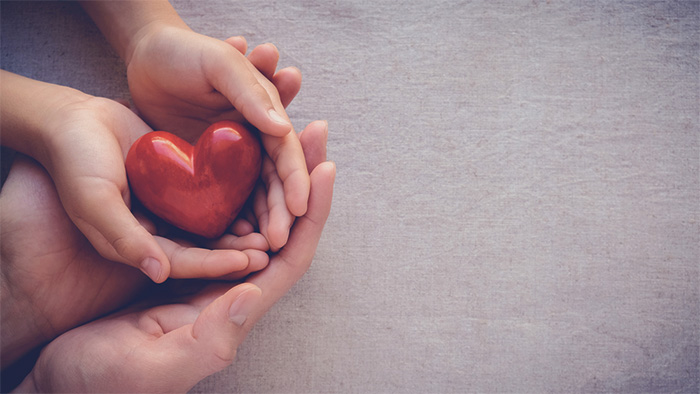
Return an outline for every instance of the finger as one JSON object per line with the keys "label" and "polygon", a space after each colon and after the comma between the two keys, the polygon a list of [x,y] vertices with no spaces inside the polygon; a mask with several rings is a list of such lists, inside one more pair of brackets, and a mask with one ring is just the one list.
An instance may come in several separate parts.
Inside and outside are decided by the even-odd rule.
{"label": "finger", "polygon": [[249,281],[263,290],[263,297],[260,307],[255,310],[250,319],[256,321],[280,298],[284,295],[309,268],[326,221],[330,212],[336,169],[333,162],[325,162],[318,165],[311,174],[311,180],[312,184],[308,212],[302,217],[297,219],[290,235],[289,240],[283,249],[271,259],[270,263],[266,269],[252,276]]}
{"label": "finger", "polygon": [[267,43],[255,47],[247,57],[253,66],[255,66],[262,75],[269,80],[272,80],[279,60],[279,54],[278,50],[274,44]]}
{"label": "finger", "polygon": [[140,224],[127,207],[119,190],[114,185],[96,185],[90,189],[89,195],[85,195],[79,191],[70,194],[64,201],[71,201],[66,209],[76,225],[101,255],[108,259],[125,263],[140,269],[157,284],[163,282],[170,273],[170,265],[167,257],[152,235]]}
{"label": "finger", "polygon": [[208,249],[183,246],[167,238],[157,237],[156,239],[170,259],[171,265],[170,278],[219,278],[230,274],[247,270],[251,263],[256,266],[267,265],[268,257],[266,253],[253,249],[248,250]]}
{"label": "finger", "polygon": [[226,97],[237,110],[254,126],[264,134],[281,137],[289,133],[293,130],[292,126],[279,99],[279,95],[273,84],[269,81],[237,50],[227,45],[221,56],[208,58],[203,67],[205,74],[214,88]]}
{"label": "finger", "polygon": [[234,36],[225,40],[225,42],[233,47],[238,50],[241,54],[245,54],[247,51],[247,43],[246,39],[242,36]]}
{"label": "finger", "polygon": [[243,270],[230,273],[217,278],[218,280],[233,281],[243,279],[251,274],[262,270],[268,266],[270,259],[267,252],[254,249],[243,250],[249,257],[249,264],[247,268]]}
{"label": "finger", "polygon": [[254,225],[246,218],[238,218],[233,223],[230,228],[230,232],[234,235],[241,237],[249,234],[255,231]]}
{"label": "finger", "polygon": [[266,188],[267,194],[266,198],[267,204],[266,208],[261,214],[267,214],[267,219],[263,229],[261,226],[261,231],[266,235],[272,251],[278,251],[287,241],[289,230],[295,217],[288,211],[285,199],[284,187],[271,160],[266,156],[262,166],[261,177]]}
{"label": "finger", "polygon": [[326,161],[327,155],[328,123],[325,121],[316,121],[311,123],[300,133],[299,137],[305,156],[307,168],[313,169],[322,162]]}
{"label": "finger", "polygon": [[207,244],[207,247],[214,249],[232,249],[236,250],[255,249],[263,251],[267,251],[269,247],[268,243],[264,236],[259,233],[251,232],[243,236],[239,236],[232,234],[226,234],[216,240],[212,241]]}
{"label": "finger", "polygon": [[300,70],[295,67],[289,67],[282,69],[275,73],[271,80],[277,89],[279,93],[281,103],[286,108],[296,96],[300,90],[302,81],[302,75]]}
{"label": "finger", "polygon": [[143,226],[150,234],[155,235],[157,234],[157,227],[155,223],[145,214],[142,212],[136,211],[132,213],[141,226]]}
{"label": "finger", "polygon": [[309,177],[302,148],[296,133],[290,133],[282,137],[276,137],[262,134],[261,139],[266,151],[274,163],[277,173],[283,184],[285,200],[288,210],[295,216],[301,216],[306,212],[309,192]]}
{"label": "finger", "polygon": [[267,202],[267,192],[264,185],[261,182],[256,185],[254,192],[252,210],[259,228],[260,233],[264,235],[269,244],[268,230],[269,220],[269,208]]}
{"label": "finger", "polygon": [[[263,292],[255,285],[243,284],[234,287],[216,299],[203,309],[192,325],[185,325],[165,335],[160,344],[165,351],[171,353],[171,370],[181,370],[193,384],[205,377],[218,371],[231,364],[235,358],[237,349],[253,325],[247,316],[258,307]],[[197,360],[196,364],[191,362]]]}

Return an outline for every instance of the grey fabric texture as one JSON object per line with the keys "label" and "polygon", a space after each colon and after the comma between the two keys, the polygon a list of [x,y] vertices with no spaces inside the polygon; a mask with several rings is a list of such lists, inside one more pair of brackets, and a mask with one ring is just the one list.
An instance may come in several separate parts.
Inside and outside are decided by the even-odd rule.
{"label": "grey fabric texture", "polygon": [[[297,66],[305,76],[302,90],[287,111],[298,130],[317,118],[330,121],[329,157],[338,167],[333,207],[314,261],[307,275],[261,320],[241,346],[234,365],[196,385],[191,392],[590,392],[698,392],[700,377],[700,119],[700,3],[696,1],[413,1],[184,1],[172,3],[193,30],[221,39],[243,34],[252,46],[272,41],[281,50],[280,66]],[[2,68],[106,97],[128,97],[123,64],[79,6],[72,3],[2,3]]]}

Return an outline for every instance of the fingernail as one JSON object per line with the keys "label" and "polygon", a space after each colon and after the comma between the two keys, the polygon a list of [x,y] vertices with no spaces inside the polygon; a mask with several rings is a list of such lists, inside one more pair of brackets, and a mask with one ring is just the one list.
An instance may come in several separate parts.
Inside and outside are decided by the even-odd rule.
{"label": "fingernail", "polygon": [[268,112],[269,117],[276,123],[283,125],[290,125],[289,121],[275,110],[271,108]]}
{"label": "fingernail", "polygon": [[247,320],[250,314],[253,312],[257,305],[257,300],[261,294],[261,290],[255,286],[254,288],[245,291],[239,295],[229,308],[229,320],[238,326],[242,326]]}
{"label": "fingernail", "polygon": [[161,270],[161,265],[159,261],[151,257],[148,257],[142,261],[141,266],[141,270],[150,278],[155,282],[157,282],[160,276]]}

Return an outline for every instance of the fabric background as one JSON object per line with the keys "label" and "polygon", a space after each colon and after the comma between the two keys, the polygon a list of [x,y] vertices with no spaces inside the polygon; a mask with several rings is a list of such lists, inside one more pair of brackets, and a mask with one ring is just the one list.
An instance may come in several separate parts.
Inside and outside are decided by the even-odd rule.
{"label": "fabric background", "polygon": [[[288,111],[298,130],[317,118],[330,123],[329,156],[339,166],[333,208],[310,272],[257,325],[240,349],[234,365],[200,383],[191,392],[518,392],[641,391],[698,392],[700,379],[700,177],[700,3],[696,1],[398,1],[393,0],[175,1],[174,6],[193,30],[222,39],[242,33],[252,45],[273,41],[281,51],[281,66],[297,66],[304,75],[303,89]],[[68,85],[98,96],[128,97],[123,65],[79,6],[72,3],[2,3],[2,68],[37,79]]]}

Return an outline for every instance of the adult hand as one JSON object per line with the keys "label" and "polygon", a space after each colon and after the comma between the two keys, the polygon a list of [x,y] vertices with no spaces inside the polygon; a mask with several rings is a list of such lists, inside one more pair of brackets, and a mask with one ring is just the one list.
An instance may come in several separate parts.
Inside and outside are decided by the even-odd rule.
{"label": "adult hand", "polygon": [[[150,281],[139,272],[126,265],[111,261],[100,256],[66,214],[52,181],[45,169],[29,158],[18,154],[0,195],[0,226],[1,250],[2,328],[1,355],[4,368],[35,347],[49,341],[68,330],[123,306],[144,289]],[[251,234],[241,237],[228,236],[225,242],[245,251],[211,250],[182,247],[167,239],[156,236],[173,265],[172,277],[223,277],[233,279],[245,276],[266,266],[268,262],[268,255],[254,248],[266,243],[260,234]]]}
{"label": "adult hand", "polygon": [[32,372],[19,387],[18,391],[91,392],[121,391],[138,392],[185,392],[203,378],[224,368],[233,361],[238,347],[252,327],[263,315],[308,269],[330,210],[335,172],[335,165],[325,161],[325,132],[324,123],[312,123],[302,134],[301,141],[305,148],[308,168],[313,168],[308,212],[293,225],[289,241],[279,253],[274,255],[266,268],[250,277],[246,282],[233,287],[220,283],[210,285],[192,298],[170,300],[176,303],[151,306],[145,303],[69,331],[52,342],[43,350]]}

